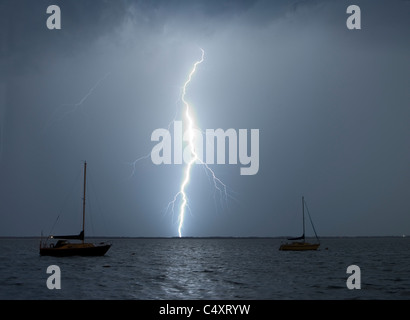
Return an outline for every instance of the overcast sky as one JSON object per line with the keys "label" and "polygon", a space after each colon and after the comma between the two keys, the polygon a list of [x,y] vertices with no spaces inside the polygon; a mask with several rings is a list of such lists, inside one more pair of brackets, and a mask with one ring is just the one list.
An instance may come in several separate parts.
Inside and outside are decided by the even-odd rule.
{"label": "overcast sky", "polygon": [[[87,207],[86,236],[178,236],[178,200],[173,214],[167,206],[181,187],[185,165],[154,165],[149,157],[132,164],[138,158],[149,155],[156,142],[151,141],[152,132],[182,118],[181,89],[195,61],[200,60],[202,47],[206,53],[188,88],[186,98],[193,108],[197,125],[202,129],[259,129],[259,172],[255,175],[240,175],[241,164],[209,165],[227,186],[228,198],[221,197],[203,167],[195,164],[187,190],[189,206],[182,232],[184,236],[277,236],[302,234],[301,197],[305,198],[319,236],[392,235],[410,234],[410,41],[410,1],[140,1],[83,1],[1,0],[0,9],[0,236],[28,236],[53,233],[78,233],[81,229],[82,163],[87,160]],[[61,30],[48,30],[46,8],[52,4],[60,5]],[[352,4],[360,5],[361,30],[348,30],[346,8]],[[308,236],[313,233],[307,225]]]}

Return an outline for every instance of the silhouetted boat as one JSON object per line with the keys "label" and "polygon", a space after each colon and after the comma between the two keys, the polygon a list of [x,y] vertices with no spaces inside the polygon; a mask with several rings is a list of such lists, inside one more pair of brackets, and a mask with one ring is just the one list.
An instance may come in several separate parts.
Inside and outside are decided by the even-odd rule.
{"label": "silhouetted boat", "polygon": [[[302,236],[293,238],[289,238],[287,239],[292,241],[294,242],[282,244],[279,249],[279,250],[286,251],[298,251],[313,250],[317,250],[320,245],[319,239],[316,233],[312,220],[308,211],[309,218],[314,232],[317,240],[317,243],[309,243],[305,241],[305,217],[304,213],[305,203],[303,195],[302,198],[302,206],[303,218],[302,217],[303,224],[303,232]],[[297,240],[302,240],[300,241],[295,241]]]}
{"label": "silhouetted boat", "polygon": [[[74,255],[83,256],[102,256],[108,251],[112,244],[105,243],[101,243],[97,244],[89,243],[84,242],[85,209],[86,181],[86,168],[87,164],[85,161],[84,166],[84,180],[83,203],[83,221],[82,230],[79,235],[71,235],[55,236],[51,235],[43,242],[41,239],[40,244],[40,255],[45,256],[76,256]],[[58,240],[55,244],[53,243],[49,244],[46,242],[50,239],[56,239]],[[67,240],[80,240],[80,243],[72,243]]]}

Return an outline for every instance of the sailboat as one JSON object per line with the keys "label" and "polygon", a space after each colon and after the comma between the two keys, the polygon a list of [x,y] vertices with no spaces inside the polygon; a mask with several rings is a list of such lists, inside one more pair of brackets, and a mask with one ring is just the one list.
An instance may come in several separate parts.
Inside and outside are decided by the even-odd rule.
{"label": "sailboat", "polygon": [[[312,220],[308,211],[309,218],[312,225],[312,227],[316,237],[317,243],[309,243],[305,241],[305,218],[304,209],[306,204],[305,203],[303,195],[302,198],[302,207],[303,219],[302,217],[303,225],[303,232],[302,236],[293,238],[289,238],[287,239],[294,242],[282,244],[279,249],[279,250],[286,251],[298,251],[313,250],[317,250],[320,245],[319,239],[316,233]],[[300,240],[301,241],[296,241],[296,240]]]}
{"label": "sailboat", "polygon": [[[40,244],[40,255],[43,256],[102,256],[108,251],[112,244],[106,243],[98,243],[100,244],[86,243],[84,240],[85,215],[86,185],[86,172],[87,164],[88,163],[84,162],[84,182],[83,201],[82,224],[82,231],[77,235],[71,235],[55,236],[51,235],[43,242],[41,239]],[[49,239],[56,239],[59,240],[55,243],[48,244],[47,241]],[[67,240],[80,240],[80,243],[72,243]]]}

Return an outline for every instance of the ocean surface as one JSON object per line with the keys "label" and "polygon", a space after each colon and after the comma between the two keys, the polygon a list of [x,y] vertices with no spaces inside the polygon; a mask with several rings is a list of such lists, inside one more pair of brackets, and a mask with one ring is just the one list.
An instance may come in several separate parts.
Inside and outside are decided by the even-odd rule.
{"label": "ocean surface", "polygon": [[[397,300],[410,299],[410,237],[384,237],[366,238],[322,238],[319,251],[291,252],[277,250],[283,240],[272,238],[146,238],[142,239],[126,238],[110,240],[112,247],[104,257],[51,257],[39,256],[39,238],[0,238],[0,299],[23,300],[76,299],[145,300],[183,300],[187,299],[248,300],[334,300],[367,299]],[[46,271],[49,265],[57,265],[61,272],[61,289],[49,290],[46,284],[49,275]],[[357,265],[360,269],[360,289],[348,289],[346,283],[351,274],[346,272],[349,265]],[[100,239],[92,239],[94,243]]]}

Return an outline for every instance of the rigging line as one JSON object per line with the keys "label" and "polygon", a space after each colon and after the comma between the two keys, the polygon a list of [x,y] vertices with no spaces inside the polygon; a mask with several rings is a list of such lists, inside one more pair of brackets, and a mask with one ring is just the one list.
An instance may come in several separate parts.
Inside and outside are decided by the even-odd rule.
{"label": "rigging line", "polygon": [[51,235],[60,217],[60,216],[64,214],[63,210],[64,210],[68,201],[68,200],[73,193],[74,188],[76,185],[81,173],[81,171],[79,170],[76,178],[71,187],[70,192],[67,193],[63,202],[62,206],[61,206],[59,214],[56,219],[50,231],[49,235]]}
{"label": "rigging line", "polygon": [[[88,196],[89,194],[88,201],[85,203],[88,204],[88,215],[87,213],[88,222],[90,223],[91,229],[92,234],[95,235],[93,222],[92,213],[92,205],[90,199],[91,199],[89,189],[89,185],[88,183],[86,187],[87,191]],[[88,180],[90,180],[89,177]]]}
{"label": "rigging line", "polygon": [[51,235],[56,224],[60,217],[60,215],[58,215],[49,233],[49,235]]}
{"label": "rigging line", "polygon": [[100,217],[101,215],[101,219],[97,219],[102,221],[102,226],[104,230],[104,234],[108,233],[107,232],[106,221],[104,214],[103,215],[104,211],[102,209],[100,200],[95,190],[97,190],[95,185],[94,182],[92,172],[94,171],[91,171],[91,175],[86,179],[88,180],[87,191],[89,195],[87,204],[88,203],[90,207],[89,210],[91,219],[92,218],[93,212],[91,208],[92,203],[94,200],[94,204],[98,207],[96,209],[99,214]]}
{"label": "rigging line", "polygon": [[311,223],[313,230],[318,241],[319,241],[319,237],[317,235],[313,222],[310,215],[309,209],[308,209],[306,201],[304,201],[304,203],[308,213],[309,219]]}

